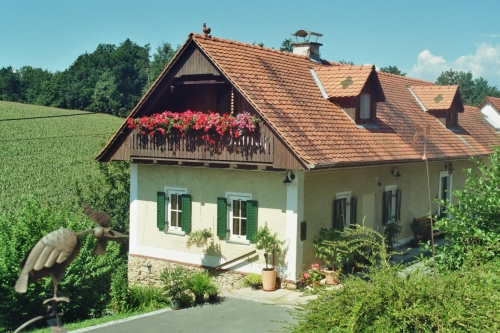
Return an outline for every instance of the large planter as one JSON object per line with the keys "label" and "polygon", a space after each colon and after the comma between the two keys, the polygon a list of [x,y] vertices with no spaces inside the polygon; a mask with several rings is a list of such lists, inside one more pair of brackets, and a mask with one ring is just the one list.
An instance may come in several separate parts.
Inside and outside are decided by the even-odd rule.
{"label": "large planter", "polygon": [[265,269],[265,267],[262,271],[262,289],[265,291],[272,291],[276,290],[276,271],[274,268],[270,269],[271,268]]}
{"label": "large planter", "polygon": [[337,271],[329,269],[324,269],[323,271],[325,275],[325,284],[334,285],[338,285],[340,282],[339,278],[339,274]]}
{"label": "large planter", "polygon": [[179,299],[171,299],[171,309],[174,310],[180,310],[181,308],[181,303]]}

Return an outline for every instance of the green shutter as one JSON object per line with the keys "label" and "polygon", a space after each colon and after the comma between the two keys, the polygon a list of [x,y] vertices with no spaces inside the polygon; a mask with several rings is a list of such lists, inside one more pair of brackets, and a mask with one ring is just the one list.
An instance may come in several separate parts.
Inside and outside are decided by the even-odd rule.
{"label": "green shutter", "polygon": [[385,225],[389,220],[391,212],[392,192],[393,191],[385,191],[383,194],[382,220],[382,224]]}
{"label": "green shutter", "polygon": [[351,198],[350,207],[350,224],[357,224],[357,197],[353,197]]}
{"label": "green shutter", "polygon": [[399,188],[396,192],[396,221],[400,221],[401,219],[401,191]]}
{"label": "green shutter", "polygon": [[247,203],[247,212],[246,233],[246,239],[252,242],[254,239],[255,235],[257,231],[257,224],[258,208],[257,201],[252,200],[248,200]]}
{"label": "green shutter", "polygon": [[343,231],[344,223],[343,224],[342,213],[342,201],[341,199],[337,199],[333,201],[333,219],[332,228],[341,231]]}
{"label": "green shutter", "polygon": [[217,236],[221,238],[225,238],[226,236],[227,224],[227,199],[222,197],[218,197],[217,200]]}
{"label": "green shutter", "polygon": [[181,207],[182,211],[181,224],[181,230],[188,234],[191,232],[191,196],[187,194],[182,194],[181,197]]}
{"label": "green shutter", "polygon": [[165,228],[165,193],[163,192],[157,192],[157,226],[159,230],[163,231]]}

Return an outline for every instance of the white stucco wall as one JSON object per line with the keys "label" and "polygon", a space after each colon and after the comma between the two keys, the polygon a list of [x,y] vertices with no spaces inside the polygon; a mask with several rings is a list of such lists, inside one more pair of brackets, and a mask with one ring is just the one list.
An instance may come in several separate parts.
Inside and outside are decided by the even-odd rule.
{"label": "white stucco wall", "polygon": [[[214,250],[204,254],[204,249],[193,246],[189,250],[186,246],[188,237],[161,231],[156,227],[156,191],[163,191],[165,186],[172,187],[185,188],[192,199],[192,230],[211,228],[214,235],[216,235],[217,209],[216,198],[225,196],[226,192],[249,193],[258,203],[258,225],[262,227],[266,221],[272,230],[278,233],[278,237],[283,240],[287,240],[286,221],[286,198],[287,188],[283,183],[284,173],[227,169],[202,168],[156,165],[131,164],[131,229],[130,254],[170,260],[200,265],[215,266],[256,249],[254,244],[237,244],[214,237]],[[259,272],[265,263],[261,250],[255,255],[251,256],[250,262],[242,260],[240,264],[231,265],[231,269],[246,272]],[[277,264],[284,265],[284,258]]]}
{"label": "white stucco wall", "polygon": [[500,130],[500,115],[496,109],[490,104],[492,103],[485,103],[481,108],[481,112],[484,116],[485,118],[495,129]]}
{"label": "white stucco wall", "polygon": [[[358,198],[357,207],[357,223],[366,225],[378,231],[383,232],[382,217],[382,195],[385,190],[386,186],[396,185],[402,191],[401,206],[401,220],[399,224],[404,228],[399,238],[402,242],[408,242],[413,235],[408,225],[414,217],[426,216],[429,209],[429,201],[425,163],[398,165],[399,171],[402,177],[398,181],[391,173],[393,166],[382,166],[307,172],[305,176],[304,203],[304,218],[307,223],[307,239],[303,245],[303,270],[309,269],[311,263],[318,262],[313,245],[313,239],[319,235],[320,228],[331,228],[333,217],[333,202],[337,193],[350,191],[352,196]],[[439,162],[430,162],[429,167],[432,207],[432,212],[437,213],[437,206],[434,201],[439,192],[439,173],[445,170],[445,162]],[[461,170],[466,167],[475,167],[472,162],[466,160],[452,161],[454,170],[452,177],[452,190],[462,188],[465,180],[465,175]]]}

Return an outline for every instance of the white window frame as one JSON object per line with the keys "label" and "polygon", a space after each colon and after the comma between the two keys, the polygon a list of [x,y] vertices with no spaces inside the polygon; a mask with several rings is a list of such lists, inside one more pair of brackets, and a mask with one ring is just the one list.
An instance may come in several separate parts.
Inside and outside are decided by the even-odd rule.
{"label": "white window frame", "polygon": [[385,223],[393,223],[397,222],[396,220],[396,216],[397,190],[398,189],[397,185],[390,185],[385,187],[385,191],[391,191],[392,193],[390,205],[391,205],[390,216],[388,216],[388,221],[385,221]]}
{"label": "white window frame", "polygon": [[[164,190],[167,200],[165,200],[165,212],[166,210],[165,219],[165,223],[167,227],[166,230],[169,231],[182,232],[181,223],[182,222],[178,221],[179,226],[172,226],[171,223],[171,211],[172,211],[171,207],[172,197],[171,199],[172,194],[183,195],[181,194],[186,194],[188,193],[186,188],[170,187],[165,187]],[[181,208],[180,211],[182,212]]]}
{"label": "white window frame", "polygon": [[336,194],[336,200],[342,199],[346,198],[346,210],[344,213],[345,220],[344,221],[344,229],[350,227],[351,211],[350,207],[351,203],[351,199],[352,193],[351,191],[348,191],[344,192],[340,192]]}
{"label": "white window frame", "polygon": [[[448,171],[440,171],[439,178],[439,188],[438,197],[443,200],[448,199],[451,204],[452,194],[452,174],[449,174]],[[443,177],[448,177],[446,198],[442,198],[442,194],[443,190],[442,185],[442,178],[445,178]],[[438,207],[438,216],[441,216],[441,210],[442,208],[440,204]],[[449,214],[446,215],[449,217]]]}
{"label": "white window frame", "polygon": [[247,201],[252,200],[252,194],[247,193],[233,192],[226,192],[225,196],[227,200],[227,208],[229,211],[227,215],[228,217],[228,221],[226,221],[226,226],[228,226],[227,230],[229,230],[229,240],[246,243],[249,242],[246,237],[246,235],[238,235],[233,233],[233,201],[236,200]]}
{"label": "white window frame", "polygon": [[361,120],[369,120],[371,117],[371,95],[367,93],[361,93],[360,96],[360,108],[359,115]]}

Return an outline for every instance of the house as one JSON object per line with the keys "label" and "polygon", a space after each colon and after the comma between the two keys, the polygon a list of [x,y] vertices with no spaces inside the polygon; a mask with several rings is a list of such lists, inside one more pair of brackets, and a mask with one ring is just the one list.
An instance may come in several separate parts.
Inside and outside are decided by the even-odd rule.
{"label": "house", "polygon": [[[458,86],[436,86],[430,82],[379,72],[372,65],[352,66],[321,60],[319,55],[321,44],[308,39],[296,44],[293,54],[245,43],[191,33],[178,52],[96,159],[102,162],[121,160],[130,161],[130,241],[129,266],[140,265],[141,259],[178,262],[194,265],[214,266],[239,258],[225,268],[241,272],[259,272],[265,263],[261,252],[256,257],[248,254],[256,248],[252,241],[256,228],[266,223],[285,242],[285,253],[276,260],[281,277],[294,282],[316,260],[313,241],[321,228],[344,228],[357,223],[382,231],[387,223],[395,222],[404,227],[399,242],[408,242],[412,237],[408,224],[413,218],[427,215],[429,208],[425,156],[429,163],[431,198],[450,198],[450,190],[464,186],[465,175],[459,171],[474,164],[469,161],[470,156],[485,157],[493,151],[490,145],[499,145],[499,139],[477,108],[463,105]],[[259,129],[236,137],[216,135],[207,140],[202,131],[182,133],[176,128],[165,134],[148,135],[149,130],[129,127],[135,119],[161,113],[167,110],[173,113],[168,117],[177,117],[188,110],[233,115],[246,114],[260,118]],[[209,227],[215,235],[209,248],[186,247],[188,233]],[[320,35],[301,30],[295,36],[307,37]],[[433,213],[439,213],[439,207],[433,202]]]}
{"label": "house", "polygon": [[496,131],[500,131],[500,98],[487,96],[483,102],[479,105],[479,109],[480,109],[483,116],[491,126],[493,126]]}

